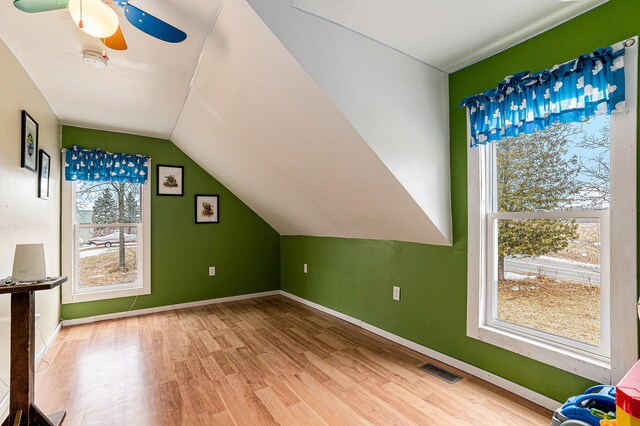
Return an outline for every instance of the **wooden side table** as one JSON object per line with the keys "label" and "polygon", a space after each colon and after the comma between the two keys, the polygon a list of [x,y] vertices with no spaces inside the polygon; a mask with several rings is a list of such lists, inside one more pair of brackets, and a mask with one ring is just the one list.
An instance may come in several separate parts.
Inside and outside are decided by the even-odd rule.
{"label": "wooden side table", "polygon": [[67,277],[59,277],[49,281],[37,283],[5,286],[0,286],[0,294],[11,294],[11,356],[10,379],[10,408],[9,415],[1,426],[57,426],[61,424],[66,413],[65,410],[48,416],[42,413],[34,402],[35,344],[35,291],[52,289],[67,281]]}

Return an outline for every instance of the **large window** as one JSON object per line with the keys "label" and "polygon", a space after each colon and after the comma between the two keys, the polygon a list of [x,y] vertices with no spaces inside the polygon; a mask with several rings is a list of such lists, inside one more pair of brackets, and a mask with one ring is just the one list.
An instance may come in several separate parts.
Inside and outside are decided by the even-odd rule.
{"label": "large window", "polygon": [[610,350],[607,337],[609,328],[608,299],[609,292],[608,231],[610,196],[610,156],[609,117],[603,114],[587,122],[558,125],[535,133],[499,141],[487,147],[487,214],[487,273],[488,291],[486,314],[488,324],[564,345],[608,358]]}
{"label": "large window", "polygon": [[596,116],[582,123],[558,124],[537,132],[494,141],[468,150],[469,231],[467,335],[472,337],[602,383],[616,383],[637,359],[637,319],[634,308],[637,295],[636,196],[637,46],[628,49],[625,57],[627,108],[623,113]]}
{"label": "large window", "polygon": [[149,274],[149,183],[144,184],[117,182],[92,182],[84,181],[70,182],[64,181],[63,230],[64,260],[65,274],[71,278],[63,291],[63,302],[67,303],[144,294],[150,293]]}

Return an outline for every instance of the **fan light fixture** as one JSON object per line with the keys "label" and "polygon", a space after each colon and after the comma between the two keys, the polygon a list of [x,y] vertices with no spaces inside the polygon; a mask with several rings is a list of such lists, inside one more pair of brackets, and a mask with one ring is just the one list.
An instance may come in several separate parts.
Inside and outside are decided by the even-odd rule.
{"label": "fan light fixture", "polygon": [[[48,12],[68,8],[75,25],[86,33],[101,40],[106,47],[119,51],[126,50],[128,46],[125,40],[118,16],[114,10],[113,5],[123,9],[124,16],[130,25],[154,38],[170,43],[179,43],[187,39],[187,34],[181,30],[137,7],[129,4],[128,0],[105,0],[108,5],[99,0],[13,0],[13,5],[19,10],[30,13]],[[102,53],[103,58],[106,58],[106,53]]]}
{"label": "fan light fixture", "polygon": [[118,17],[114,10],[100,0],[70,0],[68,6],[71,17],[78,27],[88,34],[94,37],[104,39],[113,35],[118,29],[119,24]]}

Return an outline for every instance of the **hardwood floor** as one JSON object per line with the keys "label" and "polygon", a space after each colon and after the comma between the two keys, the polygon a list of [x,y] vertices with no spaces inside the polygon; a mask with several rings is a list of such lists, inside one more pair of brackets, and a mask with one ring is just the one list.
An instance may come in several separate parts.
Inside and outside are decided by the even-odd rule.
{"label": "hardwood floor", "polygon": [[46,413],[67,409],[66,425],[256,425],[287,424],[291,425],[340,424],[498,425],[549,425],[551,412],[461,372],[464,380],[450,385],[416,368],[428,358],[349,324],[279,296],[160,313],[64,328],[48,353],[36,377],[36,402]]}

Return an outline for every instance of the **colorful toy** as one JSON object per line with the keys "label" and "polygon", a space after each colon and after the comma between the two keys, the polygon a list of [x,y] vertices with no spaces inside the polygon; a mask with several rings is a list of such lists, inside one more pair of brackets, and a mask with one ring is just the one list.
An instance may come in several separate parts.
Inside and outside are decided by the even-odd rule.
{"label": "colorful toy", "polygon": [[617,386],[616,401],[617,410],[616,408],[617,426],[640,426],[640,362],[638,362],[625,376]]}
{"label": "colorful toy", "polygon": [[551,426],[600,426],[600,420],[610,420],[616,418],[616,388],[612,386],[607,386],[599,385],[587,389],[584,394],[575,396],[569,398],[566,403],[555,412],[552,419]]}

